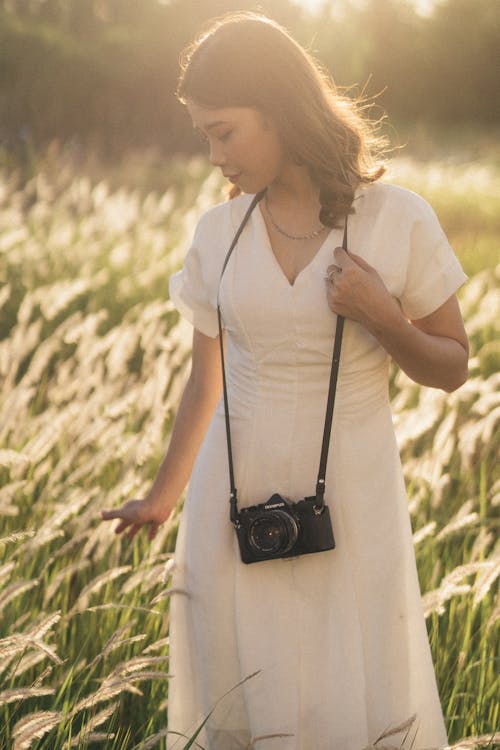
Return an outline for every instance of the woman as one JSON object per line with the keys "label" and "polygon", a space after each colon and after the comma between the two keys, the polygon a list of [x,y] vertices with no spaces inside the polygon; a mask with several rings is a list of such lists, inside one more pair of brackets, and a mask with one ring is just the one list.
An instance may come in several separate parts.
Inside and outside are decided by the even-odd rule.
{"label": "woman", "polygon": [[[169,729],[189,735],[222,695],[248,675],[259,672],[221,700],[199,739],[210,750],[246,748],[289,750],[360,750],[386,730],[417,713],[416,749],[447,744],[422,610],[406,498],[390,413],[387,383],[390,357],[417,383],[452,391],[466,380],[468,343],[455,294],[466,278],[428,204],[410,191],[377,182],[384,171],[371,156],[370,130],[351,103],[341,98],[310,56],[276,23],[254,14],[237,14],[216,22],[187,52],[178,93],[210,147],[210,159],[233,184],[233,199],[202,215],[182,271],[170,280],[171,299],[194,326],[191,374],[181,400],[168,452],[149,495],[102,516],[121,519],[116,531],[132,536],[147,525],[151,538],[172,511],[189,477],[190,485],[179,528],[174,586],[185,592],[172,598]],[[234,468],[240,509],[262,503],[275,493],[296,502],[313,493],[321,446],[336,316],[346,317],[325,492],[337,548],[244,565],[229,517],[229,485],[217,313],[218,293],[223,321]],[[263,197],[249,217],[218,288],[225,255],[255,193]],[[348,254],[340,247],[347,215]],[[169,748],[184,746],[173,733]]]}

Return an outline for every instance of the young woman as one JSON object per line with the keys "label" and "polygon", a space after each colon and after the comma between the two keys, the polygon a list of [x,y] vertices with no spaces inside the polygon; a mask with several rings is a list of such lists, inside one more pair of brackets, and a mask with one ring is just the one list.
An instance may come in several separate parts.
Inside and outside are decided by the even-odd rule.
{"label": "young woman", "polygon": [[[189,477],[190,485],[179,528],[174,586],[184,591],[171,599],[169,729],[189,735],[222,695],[248,675],[259,672],[220,701],[199,741],[211,750],[232,750],[249,747],[268,750],[361,750],[385,730],[417,714],[415,749],[444,746],[446,737],[421,604],[407,503],[388,401],[388,364],[391,357],[417,383],[452,391],[467,377],[467,340],[455,293],[466,279],[430,206],[415,193],[377,181],[384,169],[372,158],[370,129],[351,102],[341,97],[307,52],[273,21],[253,14],[237,14],[218,21],[187,51],[178,91],[196,127],[208,140],[211,161],[233,184],[233,199],[202,215],[183,269],[170,280],[171,299],[193,324],[192,371],[183,394],[168,451],[149,495],[102,516],[121,519],[116,530],[132,537],[145,525],[151,537],[172,511]],[[322,440],[336,317],[346,316],[324,497],[333,523],[336,548],[243,564],[229,511],[229,482],[217,312],[219,298],[223,325],[234,471],[240,509],[265,503],[275,492],[294,503],[314,494]],[[251,214],[220,281],[224,257],[255,194],[262,198]],[[172,733],[168,748],[182,747],[184,741]],[[346,216],[348,253],[341,249]]]}

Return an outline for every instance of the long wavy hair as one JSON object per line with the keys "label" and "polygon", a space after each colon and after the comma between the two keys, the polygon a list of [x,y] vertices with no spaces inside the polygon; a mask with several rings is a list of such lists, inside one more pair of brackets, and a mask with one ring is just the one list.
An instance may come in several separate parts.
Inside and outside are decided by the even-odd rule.
{"label": "long wavy hair", "polygon": [[[307,167],[314,182],[319,186],[320,222],[334,228],[351,209],[355,191],[359,184],[376,181],[385,171],[380,155],[385,142],[377,134],[375,125],[363,113],[362,104],[339,93],[332,79],[316,60],[276,22],[262,15],[249,12],[241,12],[227,15],[213,21],[182,54],[177,96],[181,102],[192,101],[199,105],[213,108],[234,107],[252,107],[271,117],[281,136],[288,155],[295,163]],[[235,186],[229,196],[234,197],[242,191]]]}

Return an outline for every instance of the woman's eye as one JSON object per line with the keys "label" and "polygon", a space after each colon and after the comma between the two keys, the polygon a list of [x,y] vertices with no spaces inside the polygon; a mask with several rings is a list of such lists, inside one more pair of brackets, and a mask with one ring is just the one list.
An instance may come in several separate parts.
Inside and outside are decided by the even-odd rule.
{"label": "woman's eye", "polygon": [[218,137],[220,141],[224,142],[228,140],[232,133],[232,131],[227,131],[227,132],[220,134]]}

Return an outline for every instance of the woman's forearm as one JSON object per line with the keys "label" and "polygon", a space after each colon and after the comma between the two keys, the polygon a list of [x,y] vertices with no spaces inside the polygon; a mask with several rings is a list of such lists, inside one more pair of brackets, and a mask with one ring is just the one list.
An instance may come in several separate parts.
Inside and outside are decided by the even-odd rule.
{"label": "woman's forearm", "polygon": [[149,494],[151,502],[162,509],[162,512],[170,512],[187,484],[195,459],[201,445],[220,394],[216,389],[208,387],[199,381],[192,375],[188,380],[180,402],[167,452]]}
{"label": "woman's forearm", "polygon": [[464,383],[467,377],[467,365],[468,355],[467,346],[460,341],[446,336],[431,334],[411,323],[401,314],[396,313],[390,319],[383,322],[371,322],[369,329],[404,372],[417,383],[427,386],[436,387],[451,392]]}

